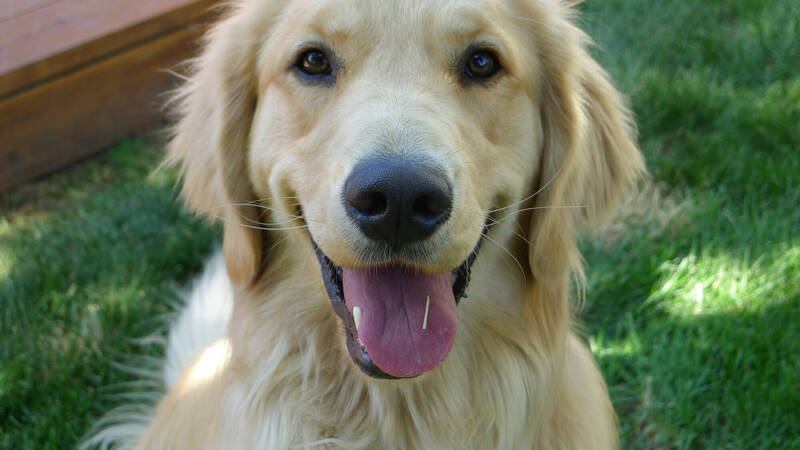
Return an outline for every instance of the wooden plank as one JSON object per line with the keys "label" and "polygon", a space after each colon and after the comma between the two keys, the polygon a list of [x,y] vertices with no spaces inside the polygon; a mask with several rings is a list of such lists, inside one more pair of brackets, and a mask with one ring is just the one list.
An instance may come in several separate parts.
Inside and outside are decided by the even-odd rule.
{"label": "wooden plank", "polygon": [[43,7],[64,0],[0,0],[0,21],[12,19]]}
{"label": "wooden plank", "polygon": [[210,14],[210,10],[219,1],[211,0],[64,0],[41,8],[11,20],[0,23],[0,98],[7,96],[58,75],[152,38],[175,30]]}
{"label": "wooden plank", "polygon": [[18,95],[0,103],[0,191],[53,170],[104,148],[132,133],[152,126],[162,120],[159,97],[173,85],[175,79],[161,69],[171,67],[193,55],[197,49],[196,44],[201,33],[200,26],[180,30],[59,78]]}

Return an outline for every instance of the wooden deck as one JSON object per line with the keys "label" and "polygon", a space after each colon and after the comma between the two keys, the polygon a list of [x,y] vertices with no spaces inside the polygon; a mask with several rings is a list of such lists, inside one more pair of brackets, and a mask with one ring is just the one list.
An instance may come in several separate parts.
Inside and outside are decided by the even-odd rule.
{"label": "wooden deck", "polygon": [[107,147],[123,137],[163,122],[162,96],[177,80],[167,71],[195,53],[199,36],[213,16],[213,7],[218,0],[0,0],[0,191],[50,172]]}

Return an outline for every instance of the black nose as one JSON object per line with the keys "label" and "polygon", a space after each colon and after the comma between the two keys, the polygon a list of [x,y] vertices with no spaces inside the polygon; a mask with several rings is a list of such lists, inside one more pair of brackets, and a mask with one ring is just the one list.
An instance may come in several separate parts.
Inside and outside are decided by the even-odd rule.
{"label": "black nose", "polygon": [[443,223],[448,219],[452,208],[452,190],[443,171],[429,163],[415,161],[405,157],[373,157],[358,164],[351,173],[345,184],[344,191],[345,207],[349,216],[354,220],[365,235],[373,240],[384,243],[396,250],[414,242],[426,239]]}

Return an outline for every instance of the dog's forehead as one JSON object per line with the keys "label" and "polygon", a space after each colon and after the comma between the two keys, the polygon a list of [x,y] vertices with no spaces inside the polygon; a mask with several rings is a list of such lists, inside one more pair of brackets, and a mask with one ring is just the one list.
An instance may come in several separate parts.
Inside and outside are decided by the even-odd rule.
{"label": "dog's forehead", "polygon": [[338,39],[361,37],[377,44],[384,39],[405,39],[409,41],[441,34],[449,38],[460,38],[469,39],[486,31],[499,16],[500,2],[496,0],[391,0],[382,1],[362,0],[310,0],[296,3],[291,7],[301,12],[302,20],[308,28],[325,37]]}

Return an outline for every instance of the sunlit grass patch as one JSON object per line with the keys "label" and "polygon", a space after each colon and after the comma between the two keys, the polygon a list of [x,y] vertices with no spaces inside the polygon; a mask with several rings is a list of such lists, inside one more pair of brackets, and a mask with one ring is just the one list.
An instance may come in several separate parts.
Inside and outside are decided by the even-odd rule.
{"label": "sunlit grass patch", "polygon": [[688,315],[746,310],[757,310],[800,295],[800,286],[794,278],[800,271],[800,245],[784,244],[771,252],[755,256],[746,251],[739,255],[722,252],[702,252],[698,255],[693,253],[673,261],[665,262],[660,269],[661,277],[648,301],[656,303],[672,315]]}

